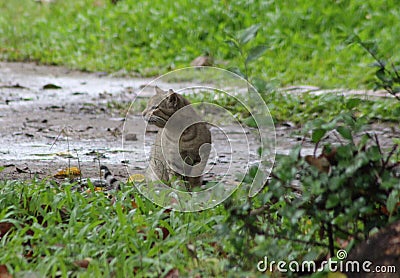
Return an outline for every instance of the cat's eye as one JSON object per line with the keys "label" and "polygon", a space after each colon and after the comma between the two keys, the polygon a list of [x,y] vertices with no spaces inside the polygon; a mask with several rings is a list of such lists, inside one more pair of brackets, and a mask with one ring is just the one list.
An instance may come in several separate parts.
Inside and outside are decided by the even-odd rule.
{"label": "cat's eye", "polygon": [[150,108],[153,110],[158,109],[158,105],[155,105]]}

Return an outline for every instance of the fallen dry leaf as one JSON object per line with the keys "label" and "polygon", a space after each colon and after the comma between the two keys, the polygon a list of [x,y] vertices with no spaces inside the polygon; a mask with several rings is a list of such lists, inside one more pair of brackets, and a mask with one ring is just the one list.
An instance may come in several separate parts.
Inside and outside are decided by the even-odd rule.
{"label": "fallen dry leaf", "polygon": [[337,150],[334,148],[330,150],[329,151],[324,148],[321,155],[317,157],[310,155],[305,156],[305,161],[310,165],[315,167],[321,172],[330,173],[331,167],[332,165],[336,165],[337,164],[336,157]]}
{"label": "fallen dry leaf", "polygon": [[[104,189],[101,187],[94,187],[94,192],[102,192]],[[92,193],[91,192],[91,189],[87,189],[86,192],[88,194]]]}
{"label": "fallen dry leaf", "polygon": [[307,155],[306,157],[305,155],[305,161],[310,165],[315,167],[321,172],[329,173],[330,169],[330,165],[331,166],[327,158],[323,156],[317,157],[317,158],[311,155]]}
{"label": "fallen dry leaf", "polygon": [[73,158],[73,155],[69,152],[59,152],[55,154],[57,155],[57,156],[65,158]]}
{"label": "fallen dry leaf", "polygon": [[7,268],[6,265],[0,265],[0,278],[12,278],[12,275],[9,273]]}
{"label": "fallen dry leaf", "polygon": [[14,224],[7,222],[1,222],[0,225],[0,238],[2,238],[10,229],[14,227]]}
{"label": "fallen dry leaf", "polygon": [[131,182],[136,183],[134,182],[140,183],[145,181],[145,176],[142,174],[135,174],[131,175],[128,179],[128,182]]}
{"label": "fallen dry leaf", "polygon": [[88,268],[89,265],[92,260],[92,258],[86,258],[84,259],[75,261],[74,264],[75,265],[82,268]]}
{"label": "fallen dry leaf", "polygon": [[66,170],[61,170],[54,175],[54,177],[59,178],[72,177],[76,177],[81,175],[81,172],[79,168],[75,167],[71,167],[69,168],[64,169]]}
{"label": "fallen dry leaf", "polygon": [[179,270],[177,269],[172,269],[166,274],[165,278],[179,278]]}
{"label": "fallen dry leaf", "polygon": [[[390,212],[388,211],[387,207],[382,205],[380,208],[381,213],[386,214],[384,215],[390,216]],[[394,211],[396,212],[397,210],[400,206],[400,202],[398,202],[395,207]]]}

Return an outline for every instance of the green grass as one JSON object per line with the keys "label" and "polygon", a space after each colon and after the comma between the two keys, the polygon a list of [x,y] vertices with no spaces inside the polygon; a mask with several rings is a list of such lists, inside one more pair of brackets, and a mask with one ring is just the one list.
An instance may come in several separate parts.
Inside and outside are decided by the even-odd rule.
{"label": "green grass", "polygon": [[[373,60],[359,47],[346,45],[346,37],[355,32],[364,40],[375,39],[386,59],[392,57],[395,63],[400,57],[395,50],[400,37],[399,12],[395,1],[380,3],[376,1],[225,1],[180,1],[164,0],[146,1],[122,0],[115,6],[104,0],[60,1],[50,4],[39,4],[32,1],[15,0],[0,2],[0,59],[14,61],[36,61],[40,63],[63,65],[80,70],[116,72],[122,69],[145,76],[157,75],[189,65],[192,59],[205,52],[211,53],[222,68],[243,66],[239,54],[225,41],[240,30],[255,24],[262,24],[257,37],[245,46],[247,50],[259,44],[268,44],[267,53],[249,67],[251,77],[260,77],[277,86],[306,83],[323,87],[340,87],[349,88],[372,87],[374,69],[366,66]],[[114,194],[115,202],[102,192],[78,192],[76,186],[69,183],[58,185],[51,181],[0,181],[0,224],[12,224],[13,228],[0,238],[0,266],[7,266],[10,272],[32,271],[38,276],[99,277],[165,276],[171,269],[178,270],[182,277],[257,276],[256,263],[266,255],[276,260],[317,260],[326,256],[329,242],[321,233],[332,220],[331,202],[324,210],[289,202],[287,198],[294,198],[293,192],[286,186],[299,177],[316,192],[322,191],[331,196],[331,180],[343,181],[342,169],[332,167],[337,176],[318,172],[300,159],[297,146],[289,156],[279,157],[274,170],[277,177],[254,199],[244,201],[238,194],[212,210],[189,214],[166,211],[143,198],[129,184]],[[389,99],[370,100],[365,98],[339,96],[332,94],[317,96],[310,94],[286,94],[262,91],[275,123],[292,122],[313,131],[313,140],[319,133],[335,129],[346,135],[345,119],[352,123],[352,116],[358,116],[360,126],[379,121],[399,122],[400,102]],[[378,214],[382,226],[399,218],[400,211],[396,206],[400,191],[394,172],[385,188],[392,190],[386,204],[391,216]],[[216,94],[191,96],[192,101],[210,101],[231,109],[243,121],[250,119],[247,111],[229,98],[216,98]],[[350,228],[357,232],[364,229],[368,233],[371,227],[353,223],[350,215],[339,213],[334,224],[346,231]],[[108,109],[125,111],[131,103],[109,102]],[[363,156],[352,157],[357,152],[350,152],[343,163],[366,162]],[[370,151],[371,161],[389,161]],[[91,261],[87,269],[76,265],[81,260]],[[355,201],[352,205],[354,216],[361,211]],[[138,101],[133,109],[142,111],[144,103]],[[305,195],[314,206],[314,195]],[[390,160],[399,161],[397,151]],[[245,182],[252,181],[250,172]],[[169,233],[164,240],[160,233]],[[261,208],[261,214],[251,214]]]}
{"label": "green grass", "polygon": [[[372,99],[365,96],[344,96],[339,93],[329,93],[318,95],[310,93],[295,94],[275,92],[270,92],[261,94],[269,110],[275,124],[280,124],[288,122],[301,126],[308,122],[318,118],[323,119],[328,122],[340,114],[351,111],[354,115],[368,123],[387,122],[392,122],[397,123],[400,116],[400,102],[390,98],[378,98]],[[247,120],[250,115],[247,109],[238,102],[233,97],[229,97],[224,93],[214,92],[212,93],[206,92],[201,94],[187,96],[193,103],[198,102],[209,102],[227,108],[242,121],[249,124]]]}
{"label": "green grass", "polygon": [[400,38],[399,11],[396,1],[379,2],[375,1],[320,1],[316,0],[280,1],[231,1],[219,0],[197,1],[178,1],[166,0],[144,1],[122,0],[116,6],[105,0],[87,0],[57,1],[51,4],[38,4],[33,1],[15,0],[0,3],[0,59],[15,61],[37,61],[41,63],[63,65],[81,70],[114,72],[123,69],[146,76],[157,75],[189,65],[191,60],[205,52],[209,52],[216,58],[218,65],[226,68],[240,64],[238,55],[225,41],[240,30],[257,23],[262,25],[254,44],[265,44],[269,47],[266,53],[252,68],[253,74],[269,80],[277,80],[281,85],[294,84],[311,84],[323,87],[344,87],[348,88],[371,87],[372,70],[366,66],[373,61],[359,46],[346,46],[345,39],[355,31],[364,40],[375,40],[386,58],[392,58],[396,62],[400,58],[395,49]]}
{"label": "green grass", "polygon": [[[114,195],[118,201],[114,203],[102,191],[94,194],[77,192],[71,184],[56,185],[45,181],[33,180],[29,182],[0,182],[0,223],[11,223],[15,226],[0,240],[0,265],[5,264],[11,272],[30,271],[37,273],[40,277],[61,275],[71,277],[111,277],[133,277],[133,275],[149,277],[165,276],[172,268],[183,274],[212,276],[223,273],[226,260],[221,256],[215,255],[220,245],[216,241],[216,233],[212,228],[224,219],[224,212],[219,208],[194,214],[170,212],[155,206],[150,202],[136,194],[133,186],[127,186],[121,191]],[[85,269],[76,265],[79,260],[90,260],[89,268]],[[187,245],[193,246],[196,255],[191,254]],[[133,199],[137,204],[139,209],[133,208]]]}

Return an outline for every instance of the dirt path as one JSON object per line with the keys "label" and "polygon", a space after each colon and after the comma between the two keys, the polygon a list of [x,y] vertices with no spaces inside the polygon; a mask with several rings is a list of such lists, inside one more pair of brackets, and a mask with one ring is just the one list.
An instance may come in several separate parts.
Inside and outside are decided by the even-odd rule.
{"label": "dirt path", "polygon": [[[146,142],[143,137],[145,125],[139,110],[131,112],[127,118],[127,123],[124,130],[124,116],[119,109],[113,109],[112,106],[122,103],[128,104],[136,98],[138,92],[151,80],[147,79],[119,78],[107,76],[102,73],[86,73],[68,70],[64,68],[20,63],[0,63],[0,166],[6,167],[0,173],[0,179],[29,179],[35,176],[43,178],[54,175],[59,170],[71,166],[80,166],[84,178],[99,178],[99,158],[101,163],[109,166],[116,176],[125,179],[128,174],[122,164],[129,165],[130,173],[143,173],[147,165],[146,156],[150,150],[151,140],[155,136],[155,132],[151,130],[146,133]],[[217,175],[224,171],[217,166],[228,164],[229,151],[222,148],[213,164],[214,168],[208,175]],[[234,140],[241,141],[234,128],[228,130]],[[175,89],[186,85],[183,83],[169,84],[164,87]],[[222,137],[215,135],[216,145],[224,146]],[[242,161],[235,161],[233,167],[243,170]],[[152,96],[152,91],[144,92],[139,97]],[[247,150],[245,143],[243,149],[239,148],[235,152]],[[254,151],[253,155],[255,160],[257,155]],[[255,147],[256,142],[249,142]],[[122,137],[125,141],[123,147]]]}
{"label": "dirt path", "polygon": [[[122,78],[109,76],[103,73],[87,73],[68,70],[62,67],[40,66],[29,63],[0,63],[0,167],[5,167],[0,173],[0,179],[29,179],[35,176],[42,178],[54,175],[59,170],[71,166],[80,166],[83,178],[99,178],[99,158],[101,163],[109,166],[116,176],[124,179],[129,175],[123,165],[129,165],[129,173],[143,173],[147,163],[146,158],[151,146],[151,140],[155,134],[154,129],[144,133],[145,124],[140,114],[141,108],[130,112],[126,119],[127,123],[123,129],[125,116],[120,109],[114,108],[122,103],[128,104],[135,100],[139,91],[152,80],[150,79]],[[225,137],[214,133],[215,146],[219,146],[217,157],[209,164],[214,166],[209,174],[209,180],[214,175],[223,174],[225,168],[229,166],[238,171],[244,171],[243,160],[229,162],[230,150],[226,149]],[[298,143],[303,139],[296,135],[298,128],[288,125],[276,126],[277,146],[277,153],[287,153],[290,148]],[[398,125],[390,124],[389,126],[380,124],[372,127],[382,139],[382,145],[390,145],[392,137],[399,137],[400,132]],[[231,140],[239,142],[239,146],[233,152],[248,152],[247,145],[242,139],[235,128],[227,128]],[[304,155],[313,153],[313,145],[305,140],[302,151]],[[190,83],[169,83],[164,85],[165,88],[182,88]],[[315,88],[301,87],[294,91],[299,94],[303,90],[324,93]],[[257,149],[257,140],[250,136],[249,145],[255,150]],[[139,97],[149,97],[154,93],[150,90],[141,93]],[[257,161],[257,155],[253,150],[250,154],[250,161]],[[348,92],[354,94],[358,94],[366,92]],[[122,146],[122,137],[125,141]]]}

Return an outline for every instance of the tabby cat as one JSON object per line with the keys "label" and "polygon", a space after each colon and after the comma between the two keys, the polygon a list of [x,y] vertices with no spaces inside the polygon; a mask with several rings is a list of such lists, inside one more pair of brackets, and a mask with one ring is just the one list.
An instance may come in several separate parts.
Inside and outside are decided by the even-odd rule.
{"label": "tabby cat", "polygon": [[142,112],[144,117],[147,122],[160,128],[151,151],[149,166],[146,172],[146,178],[151,181],[160,181],[171,182],[175,177],[184,181],[188,189],[194,188],[202,185],[202,173],[205,167],[210,153],[211,145],[211,134],[206,123],[202,121],[200,116],[196,112],[190,104],[190,102],[181,95],[170,89],[168,92],[163,90],[156,86],[155,89],[155,95],[149,99],[146,109]]}

